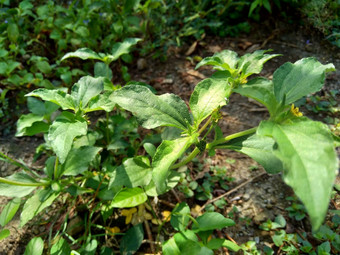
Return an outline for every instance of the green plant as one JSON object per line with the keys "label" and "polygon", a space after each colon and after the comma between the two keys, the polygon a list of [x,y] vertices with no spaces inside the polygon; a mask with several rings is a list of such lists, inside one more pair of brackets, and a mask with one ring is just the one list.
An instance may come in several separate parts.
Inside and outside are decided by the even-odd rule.
{"label": "green plant", "polygon": [[[171,219],[170,221],[173,228],[178,232],[171,238],[162,245],[162,250],[164,255],[187,254],[214,254],[213,250],[217,250],[223,247],[229,248],[230,250],[237,251],[240,249],[237,245],[228,240],[220,238],[212,238],[213,231],[219,229],[231,226],[235,224],[231,219],[227,219],[221,214],[214,212],[208,212],[194,219],[190,214],[190,207],[185,203],[177,204],[171,214]],[[192,220],[192,226],[190,229],[191,222]]]}
{"label": "green plant", "polygon": [[[72,88],[70,94],[62,90],[37,89],[27,95],[55,104],[60,107],[60,114],[55,120],[51,119],[45,135],[46,145],[51,148],[53,155],[47,159],[43,172],[31,169],[1,153],[1,159],[22,167],[23,171],[4,178],[0,178],[0,195],[9,195],[21,198],[30,195],[24,204],[21,214],[21,226],[51,205],[55,200],[67,198],[75,204],[79,196],[87,200],[85,229],[82,237],[75,239],[64,231],[60,231],[56,236],[60,242],[65,243],[64,236],[81,246],[80,251],[93,251],[97,249],[99,237],[107,234],[92,235],[93,229],[106,229],[91,221],[100,208],[105,208],[106,218],[121,208],[135,207],[148,201],[148,197],[160,196],[176,186],[180,179],[180,173],[175,170],[190,162],[201,152],[207,150],[210,156],[214,155],[216,149],[231,149],[248,155],[262,165],[268,173],[283,172],[283,180],[292,187],[307,209],[314,231],[320,228],[326,213],[337,168],[337,157],[335,151],[338,142],[326,125],[302,116],[298,109],[294,107],[294,102],[310,93],[318,91],[323,85],[326,73],[334,70],[333,64],[323,65],[313,58],[307,58],[293,63],[286,63],[275,72],[272,81],[262,77],[250,78],[251,74],[259,74],[265,62],[278,55],[271,55],[264,51],[259,51],[239,57],[235,52],[225,50],[201,61],[197,66],[212,65],[216,71],[211,77],[202,81],[195,87],[189,102],[190,112],[184,101],[174,94],[155,95],[147,86],[132,83],[119,89],[105,87],[105,77],[82,77]],[[255,99],[268,108],[270,118],[261,122],[259,126],[224,137],[218,125],[220,108],[227,104],[229,96],[234,92]],[[150,129],[165,127],[164,133],[168,134],[157,148],[153,144],[156,139],[148,139],[135,143],[136,133],[122,132],[124,123],[119,117],[110,118],[117,126],[111,125],[109,115],[99,126],[98,133],[90,131],[89,112],[103,110],[110,113],[116,105],[132,113],[143,128]],[[197,218],[188,235],[181,233],[177,235],[181,240],[171,239],[166,248],[175,242],[180,250],[184,241],[189,239],[195,249],[209,251],[222,247],[226,240],[213,241],[214,246],[210,246],[208,237],[213,231],[200,221],[217,220],[216,229],[229,225],[231,221],[214,212],[208,212]],[[127,230],[120,248],[135,250],[139,248],[128,242],[132,237],[140,240],[143,235],[140,225]],[[117,145],[125,147],[123,140],[132,142],[132,150],[128,148],[121,154],[117,152]],[[138,155],[139,145],[143,145],[148,155]],[[32,121],[19,132],[31,132]],[[105,73],[106,66],[100,64],[98,73]],[[207,135],[212,131],[216,132],[213,138]],[[37,121],[46,122],[45,115]],[[103,55],[96,55],[98,59],[108,57]],[[186,157],[177,162],[185,153],[189,153]],[[196,234],[200,237],[202,242],[198,241]],[[291,237],[287,236],[286,240],[291,241]],[[59,250],[65,249],[58,245]]]}

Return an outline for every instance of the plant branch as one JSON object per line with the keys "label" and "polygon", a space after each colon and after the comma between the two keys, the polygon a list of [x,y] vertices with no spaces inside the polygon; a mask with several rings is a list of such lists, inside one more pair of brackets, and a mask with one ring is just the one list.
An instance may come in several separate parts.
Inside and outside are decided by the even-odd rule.
{"label": "plant branch", "polygon": [[256,127],[243,131],[239,132],[225,137],[217,140],[211,143],[207,144],[206,148],[209,149],[210,149],[222,143],[224,143],[232,139],[233,139],[247,135],[255,133],[257,129],[257,127]]}
{"label": "plant branch", "polygon": [[176,169],[184,165],[185,165],[191,161],[200,151],[196,146],[195,148],[185,159],[178,163],[172,166],[171,169]]}
{"label": "plant branch", "polygon": [[199,129],[198,133],[201,134],[207,127],[211,122],[212,120],[212,116],[209,117],[209,118],[203,126]]}
{"label": "plant branch", "polygon": [[0,183],[3,183],[11,185],[22,186],[37,186],[35,187],[42,186],[47,186],[50,184],[47,182],[43,182],[29,183],[16,181],[7,179],[0,177]]}

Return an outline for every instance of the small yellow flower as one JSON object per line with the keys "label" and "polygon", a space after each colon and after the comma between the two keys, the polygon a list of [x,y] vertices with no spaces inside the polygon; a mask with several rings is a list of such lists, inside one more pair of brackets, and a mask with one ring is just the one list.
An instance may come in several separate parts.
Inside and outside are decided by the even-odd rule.
{"label": "small yellow flower", "polygon": [[125,209],[124,208],[121,212],[121,215],[124,216],[126,216],[125,223],[125,224],[129,224],[131,222],[133,214],[137,212],[137,209],[136,208],[132,208],[127,210]]}
{"label": "small yellow flower", "polygon": [[291,107],[291,111],[296,117],[300,117],[304,115],[299,111],[299,108],[294,106],[294,104],[292,104]]}
{"label": "small yellow flower", "polygon": [[116,226],[111,228],[110,227],[106,228],[107,232],[112,234],[121,233],[121,231],[119,227]]}
{"label": "small yellow flower", "polygon": [[163,211],[162,213],[163,219],[161,220],[168,222],[169,222],[171,218],[171,212],[169,211]]}

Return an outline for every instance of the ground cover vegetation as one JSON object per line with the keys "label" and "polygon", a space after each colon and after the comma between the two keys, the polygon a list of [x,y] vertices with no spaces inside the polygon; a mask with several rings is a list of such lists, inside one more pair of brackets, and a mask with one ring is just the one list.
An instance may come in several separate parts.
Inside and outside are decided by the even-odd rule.
{"label": "ground cover vegetation", "polygon": [[[45,143],[39,147],[39,153],[46,155],[45,166],[40,169],[29,168],[25,163],[0,152],[1,160],[14,164],[23,170],[0,180],[0,195],[14,197],[2,210],[0,215],[1,239],[8,237],[10,233],[6,226],[19,210],[21,227],[42,216],[42,212],[52,212],[47,235],[34,237],[27,245],[25,254],[132,254],[139,250],[146,234],[150,243],[150,252],[168,254],[214,254],[225,249],[246,254],[260,254],[253,240],[240,245],[220,234],[220,230],[235,224],[230,215],[224,215],[214,209],[224,206],[224,200],[217,200],[214,207],[206,205],[205,212],[193,214],[189,203],[170,204],[172,210],[160,210],[159,197],[166,195],[177,185],[185,196],[208,202],[215,186],[228,190],[226,169],[210,168],[214,175],[206,174],[202,183],[195,182],[185,167],[190,162],[200,164],[195,157],[199,155],[214,156],[217,150],[232,150],[248,155],[260,164],[270,174],[281,173],[284,181],[292,187],[299,200],[292,198],[292,206],[286,209],[291,217],[300,220],[308,215],[314,234],[312,243],[306,233],[294,234],[284,232],[285,220],[281,215],[262,224],[261,229],[272,233],[273,247],[264,247],[265,254],[286,253],[332,254],[339,251],[339,212],[335,211],[330,225],[323,225],[330,199],[334,196],[333,185],[338,169],[338,158],[335,148],[339,146],[339,137],[324,124],[305,117],[295,105],[322,88],[327,74],[335,71],[333,64],[322,64],[314,58],[305,58],[293,63],[287,62],[275,71],[271,80],[260,76],[264,63],[280,55],[261,50],[241,56],[230,50],[224,50],[200,60],[196,67],[212,66],[215,71],[211,77],[203,80],[196,85],[187,104],[177,95],[169,93],[158,95],[154,88],[142,82],[130,81],[128,70],[137,55],[165,58],[166,49],[172,44],[181,45],[188,37],[199,42],[208,32],[223,36],[246,31],[250,27],[244,17],[260,19],[261,13],[279,10],[285,14],[284,3],[296,8],[309,8],[311,3],[292,1],[78,1],[25,1],[16,2],[2,1],[0,67],[2,79],[1,97],[2,123],[8,123],[15,113],[9,109],[10,97],[19,103],[27,102],[29,113],[20,115],[17,124],[16,137],[42,134]],[[252,99],[267,108],[270,116],[255,127],[229,135],[224,135],[219,125],[221,118],[221,108],[228,104],[233,92]],[[339,9],[335,1],[313,1],[328,10],[332,15],[320,19],[324,32],[333,43],[338,43],[336,16]],[[308,105],[315,111],[326,110],[332,106],[332,102],[322,106],[316,96],[311,98],[315,105]],[[150,224],[158,225],[157,233],[150,232]],[[85,225],[83,234],[76,231],[77,225]],[[77,224],[68,220],[78,214]],[[51,204],[58,204],[57,210],[51,210]],[[316,14],[308,10],[309,18]],[[219,28],[228,25],[225,30]]]}

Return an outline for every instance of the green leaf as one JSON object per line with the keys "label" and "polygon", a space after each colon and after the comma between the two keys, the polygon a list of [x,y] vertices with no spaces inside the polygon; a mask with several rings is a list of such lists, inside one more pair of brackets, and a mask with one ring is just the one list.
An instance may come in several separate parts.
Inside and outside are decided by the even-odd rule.
{"label": "green leaf", "polygon": [[27,100],[27,104],[28,108],[33,114],[38,115],[48,115],[56,111],[59,107],[59,106],[54,103],[48,101],[44,102],[34,97],[28,97]]}
{"label": "green leaf", "polygon": [[84,253],[87,255],[95,255],[96,253],[96,252],[98,245],[98,241],[94,239],[93,239],[89,241],[86,245],[84,249]]}
{"label": "green leaf", "polygon": [[73,176],[75,176],[82,173],[88,169],[90,163],[91,163],[102,148],[98,147],[89,146],[85,146],[83,147],[77,148],[73,148],[69,153],[65,162],[62,168],[63,170],[62,175]]}
{"label": "green leaf", "polygon": [[87,122],[84,120],[79,120],[74,118],[74,115],[68,112],[63,112],[53,123],[50,127],[48,135],[48,139],[54,151],[59,158],[60,163],[64,163],[69,152],[72,146],[73,141],[75,137],[87,134]]}
{"label": "green leaf", "polygon": [[56,198],[58,197],[58,193],[53,192],[51,189],[41,189],[35,194],[26,201],[20,217],[20,227],[24,226],[25,224],[44,209],[51,205]]}
{"label": "green leaf", "polygon": [[138,224],[129,229],[123,237],[120,243],[120,253],[123,255],[130,255],[134,254],[138,250],[141,245],[144,238],[144,233],[143,229],[142,224]]}
{"label": "green leaf", "polygon": [[157,149],[153,159],[152,165],[153,169],[152,178],[156,186],[158,194],[165,193],[167,186],[166,180],[170,173],[170,168],[173,163],[180,157],[193,142],[196,138],[189,137],[185,137],[174,140],[169,141],[165,140],[161,144]]}
{"label": "green leaf", "polygon": [[213,79],[209,78],[202,81],[196,85],[195,89],[190,98],[190,108],[197,126],[216,109],[226,104],[226,98],[229,97],[231,91],[231,87],[227,79]]}
{"label": "green leaf", "polygon": [[115,100],[114,99],[114,93],[111,91],[106,91],[102,94],[100,94],[95,97],[92,98],[89,102],[87,108],[84,109],[85,112],[90,112],[94,111],[103,110],[107,112],[111,112],[115,106],[116,104]]}
{"label": "green leaf", "polygon": [[16,43],[20,35],[19,29],[17,25],[17,24],[14,23],[10,23],[7,28],[7,35],[9,39],[12,43]]}
{"label": "green leaf", "polygon": [[59,237],[59,239],[51,248],[51,252],[50,250],[51,255],[64,255],[69,254],[71,253],[71,249],[69,245],[65,239],[61,237]]}
{"label": "green leaf", "polygon": [[29,113],[31,114],[21,115],[18,121],[17,122],[17,131],[15,135],[17,137],[26,135],[26,129],[30,127],[35,123],[37,122],[41,122],[44,118],[44,116],[38,115],[36,115],[32,113]]}
{"label": "green leaf", "polygon": [[114,92],[114,100],[118,105],[134,114],[143,127],[149,129],[161,126],[172,126],[177,127],[183,130],[186,130],[191,120],[189,112],[184,102],[178,97],[174,95],[166,94],[159,96],[154,95],[147,87],[138,85],[128,85]]}
{"label": "green leaf", "polygon": [[289,62],[286,63],[276,70],[273,76],[274,90],[275,95],[278,102],[282,102],[285,97],[285,104],[288,105],[294,102],[302,97],[320,90],[324,84],[325,78],[326,73],[333,71],[335,71],[334,65],[332,64],[323,65],[318,61],[314,58],[305,58],[298,61],[293,64]]}
{"label": "green leaf", "polygon": [[240,250],[241,248],[241,247],[234,243],[228,240],[225,240],[222,245],[222,246],[227,248],[232,251],[236,252]]}
{"label": "green leaf", "polygon": [[265,63],[269,60],[275,57],[280,56],[280,54],[263,54],[265,53],[272,50],[259,50],[252,53],[249,53],[242,56],[238,62],[238,68],[239,72],[241,72],[243,78],[245,78],[253,74],[259,74],[263,68],[264,63]]}
{"label": "green leaf", "polygon": [[26,96],[31,96],[38,97],[45,101],[48,101],[54,103],[58,105],[64,110],[70,109],[75,111],[75,107],[73,98],[68,94],[61,90],[40,89],[38,89],[36,90],[35,90],[30,93],[26,94]]}
{"label": "green leaf", "polygon": [[79,58],[83,59],[81,60],[93,59],[102,60],[103,58],[98,54],[90,49],[86,48],[83,48],[79,49],[77,51],[68,53],[61,58],[61,62],[62,61],[66,59],[74,57]]}
{"label": "green leaf", "polygon": [[44,246],[44,242],[41,237],[34,237],[34,238],[30,240],[30,241],[27,245],[25,250],[24,255],[41,255],[43,254]]}
{"label": "green leaf", "polygon": [[0,215],[0,224],[3,228],[8,222],[10,222],[12,218],[13,218],[20,206],[21,200],[20,198],[15,198],[9,202],[3,209]]}
{"label": "green leaf", "polygon": [[143,147],[148,154],[152,157],[153,157],[156,151],[156,148],[154,144],[150,143],[145,143],[144,142]]}
{"label": "green leaf", "polygon": [[52,69],[48,62],[46,61],[40,61],[36,63],[36,65],[39,71],[45,74],[49,74],[52,70]]}
{"label": "green leaf", "polygon": [[193,225],[192,230],[195,232],[205,231],[219,229],[223,229],[221,228],[232,226],[236,224],[233,220],[226,218],[221,214],[216,212],[207,212],[202,215],[196,218],[196,222],[198,223]]}
{"label": "green leaf", "polygon": [[[173,188],[177,185],[181,178],[180,173],[179,173],[176,171],[170,171],[170,173],[166,181],[167,185],[166,191],[168,191]],[[159,195],[158,191],[157,193],[155,182],[151,180],[151,182],[145,187],[144,188],[145,192],[148,196],[155,197]]]}
{"label": "green leaf", "polygon": [[208,240],[207,247],[213,250],[215,250],[221,248],[225,240],[225,239],[214,238],[212,239],[209,241]]}
{"label": "green leaf", "polygon": [[279,159],[283,162],[284,174],[283,178],[286,183],[292,187],[294,191],[304,204],[310,216],[313,229],[318,229],[322,223],[327,210],[331,194],[333,184],[335,179],[338,166],[338,160],[333,145],[333,139],[328,127],[320,122],[312,121],[306,118],[299,118],[292,121],[281,124],[265,121],[261,122],[257,132],[261,135],[267,135],[271,137],[276,141],[277,145],[274,152]]}
{"label": "green leaf", "polygon": [[94,73],[95,77],[105,77],[111,80],[113,76],[112,71],[108,65],[104,63],[100,62],[97,62],[94,67]]}
{"label": "green leaf", "polygon": [[174,238],[172,238],[162,244],[162,251],[164,255],[181,255],[181,252],[178,247],[176,243]]}
{"label": "green leaf", "polygon": [[133,188],[139,186],[143,187],[149,184],[151,180],[152,176],[152,170],[149,161],[150,160],[146,157],[139,156],[134,158],[130,158],[124,161],[122,165],[118,167],[111,178],[110,185],[109,183],[109,188],[115,186],[123,185],[129,188]]}
{"label": "green leaf", "polygon": [[273,116],[279,104],[276,100],[274,93],[274,89],[273,82],[265,78],[259,77],[251,80],[247,82],[247,84],[240,86],[238,86],[238,88],[233,89],[233,91],[242,95],[253,99],[259,102],[265,106],[268,110],[271,116]]}
{"label": "green leaf", "polygon": [[87,105],[90,100],[91,99],[98,95],[102,92],[104,88],[103,81],[102,77],[96,78],[94,78],[90,76],[85,76],[80,79],[72,88],[72,90],[71,95],[74,100],[75,106],[81,109],[85,109]]}
{"label": "green leaf", "polygon": [[245,154],[249,156],[262,165],[267,172],[273,174],[281,172],[283,170],[283,166],[281,160],[275,156],[273,149],[275,142],[272,138],[255,134],[244,136],[237,138],[233,139],[223,144],[217,146],[216,148],[223,149],[229,149],[237,151]]}
{"label": "green leaf", "polygon": [[111,55],[109,55],[110,62],[117,60],[118,58],[124,54],[126,54],[130,53],[130,47],[138,43],[138,42],[142,40],[138,38],[127,38],[121,43],[119,42],[114,44],[113,46]]}
{"label": "green leaf", "polygon": [[236,52],[229,50],[223,50],[223,51],[215,53],[212,57],[209,57],[205,58],[197,64],[195,69],[197,69],[202,66],[205,65],[210,65],[214,66],[215,69],[220,70],[226,70],[230,72],[231,73],[236,69],[237,65],[237,63],[239,59]]}
{"label": "green leaf", "polygon": [[183,231],[187,228],[190,218],[190,207],[184,202],[183,202],[178,205],[175,208],[172,212],[171,218],[170,221],[171,225],[175,230],[179,231]]}
{"label": "green leaf", "polygon": [[200,253],[201,247],[198,241],[198,239],[194,232],[190,230],[186,230],[175,234],[174,237],[176,243],[181,253],[179,254],[184,255],[194,254],[196,255]]}
{"label": "green leaf", "polygon": [[138,188],[128,188],[121,191],[115,196],[111,204],[112,207],[120,208],[133,207],[134,207],[143,203],[147,200],[147,195],[144,193],[143,189],[136,187]]}
{"label": "green leaf", "polygon": [[[0,182],[0,194],[1,196],[14,197],[23,197],[31,193],[31,192],[37,188],[37,186],[22,186],[6,184],[7,183]],[[32,177],[23,172],[19,172],[5,178],[6,179],[13,181],[32,184],[37,183]]]}
{"label": "green leaf", "polygon": [[0,232],[0,241],[6,238],[10,235],[10,231],[7,229],[2,229]]}

